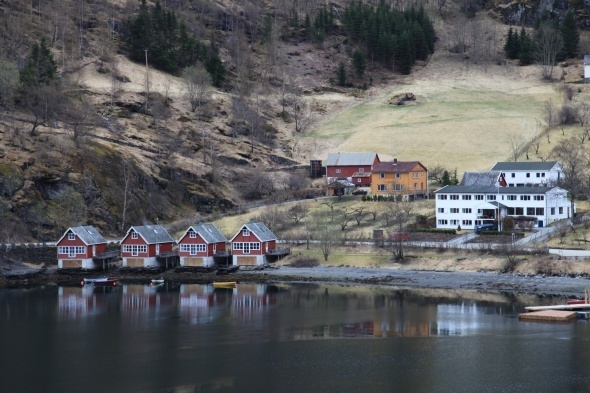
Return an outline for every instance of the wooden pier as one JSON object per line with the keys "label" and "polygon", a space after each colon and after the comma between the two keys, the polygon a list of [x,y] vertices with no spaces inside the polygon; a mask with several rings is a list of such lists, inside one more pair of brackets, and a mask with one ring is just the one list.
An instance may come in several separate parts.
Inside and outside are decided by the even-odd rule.
{"label": "wooden pier", "polygon": [[529,321],[552,322],[568,322],[577,319],[577,313],[573,311],[546,310],[545,310],[538,311],[523,313],[519,314],[519,319],[522,320]]}
{"label": "wooden pier", "polygon": [[540,306],[535,306],[525,307],[525,310],[530,311],[536,311],[557,310],[569,310],[573,311],[582,310],[590,310],[590,304],[564,304],[562,305]]}

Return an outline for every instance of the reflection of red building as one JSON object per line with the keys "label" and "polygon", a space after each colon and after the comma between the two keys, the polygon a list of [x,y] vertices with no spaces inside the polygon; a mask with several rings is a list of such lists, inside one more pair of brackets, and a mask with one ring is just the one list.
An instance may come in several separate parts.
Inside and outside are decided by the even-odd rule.
{"label": "reflection of red building", "polygon": [[251,318],[267,311],[267,307],[276,304],[276,297],[272,294],[266,293],[267,285],[265,284],[239,284],[232,298],[232,314],[244,320],[251,319]]}
{"label": "reflection of red building", "polygon": [[58,255],[58,268],[74,268],[93,269],[97,267],[93,258],[98,256],[106,251],[106,241],[102,235],[92,226],[69,227],[57,243]]}
{"label": "reflection of red building", "polygon": [[[58,294],[58,314],[61,319],[73,319],[84,318],[91,314],[97,313],[106,307],[104,296],[97,296],[94,286],[86,286],[82,287],[59,287]],[[102,290],[111,288],[99,288]]]}
{"label": "reflection of red building", "polygon": [[158,266],[157,258],[167,256],[172,253],[173,247],[175,241],[161,225],[144,225],[131,227],[121,242],[122,248],[122,252],[123,266],[134,267],[143,267]]}
{"label": "reflection of red building", "polygon": [[214,263],[214,255],[229,255],[226,251],[226,246],[227,238],[212,224],[207,224],[199,223],[198,225],[190,226],[178,242],[179,246],[180,265],[185,266],[212,266]]}

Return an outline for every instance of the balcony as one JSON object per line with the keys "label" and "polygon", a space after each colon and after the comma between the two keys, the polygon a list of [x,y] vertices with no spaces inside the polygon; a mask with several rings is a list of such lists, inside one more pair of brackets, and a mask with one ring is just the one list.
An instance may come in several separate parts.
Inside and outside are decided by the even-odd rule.
{"label": "balcony", "polygon": [[118,258],[120,255],[120,250],[116,250],[112,251],[102,252],[96,254],[93,258],[95,260],[103,260],[107,259]]}

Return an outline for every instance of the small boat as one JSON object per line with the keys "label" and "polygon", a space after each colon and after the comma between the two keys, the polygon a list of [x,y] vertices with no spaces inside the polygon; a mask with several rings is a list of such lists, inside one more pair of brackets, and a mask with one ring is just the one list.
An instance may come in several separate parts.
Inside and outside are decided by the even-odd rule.
{"label": "small boat", "polygon": [[230,281],[232,282],[213,282],[213,287],[216,288],[232,288],[236,287],[237,283],[234,281]]}
{"label": "small boat", "polygon": [[569,299],[568,301],[567,299],[567,304],[586,304],[588,303],[587,300],[581,299]]}
{"label": "small boat", "polygon": [[116,284],[116,280],[111,278],[106,277],[102,277],[100,278],[84,278],[82,282],[81,280],[81,285],[83,286],[87,284],[92,284],[96,286],[115,286]]}
{"label": "small boat", "polygon": [[162,278],[158,279],[153,279],[151,280],[151,284],[155,285],[158,284],[163,284],[165,280]]}

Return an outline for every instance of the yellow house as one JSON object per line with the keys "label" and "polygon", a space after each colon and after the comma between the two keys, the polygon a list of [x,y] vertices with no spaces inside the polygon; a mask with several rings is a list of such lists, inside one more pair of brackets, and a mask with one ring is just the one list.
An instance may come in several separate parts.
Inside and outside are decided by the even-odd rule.
{"label": "yellow house", "polygon": [[427,168],[417,161],[402,162],[395,159],[391,162],[381,162],[374,166],[372,171],[371,188],[373,195],[407,195],[413,198],[426,196],[427,190]]}

